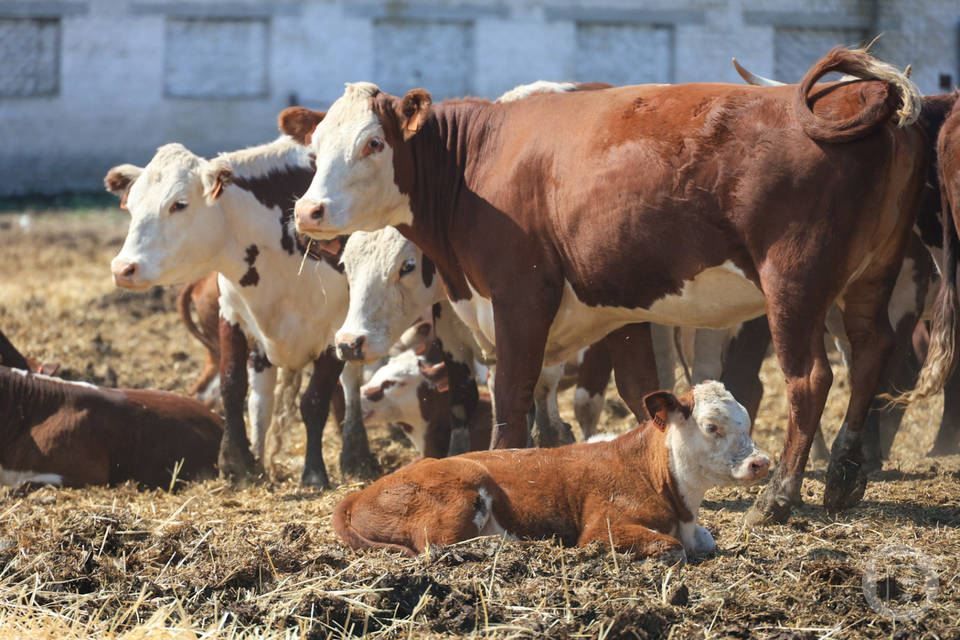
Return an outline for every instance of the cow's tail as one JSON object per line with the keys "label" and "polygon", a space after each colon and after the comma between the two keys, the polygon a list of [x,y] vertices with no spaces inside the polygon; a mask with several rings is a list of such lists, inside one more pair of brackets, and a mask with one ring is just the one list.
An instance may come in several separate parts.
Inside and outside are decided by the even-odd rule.
{"label": "cow's tail", "polygon": [[[928,352],[914,389],[890,399],[896,404],[904,405],[930,396],[942,390],[955,365],[960,310],[957,292],[957,268],[960,255],[960,243],[953,214],[960,202],[959,194],[953,194],[948,187],[949,176],[945,175],[941,164],[939,174],[942,207],[944,266],[940,288],[932,310],[932,322]],[[942,139],[938,157],[944,158],[943,152]]]}
{"label": "cow's tail", "polygon": [[868,101],[857,115],[842,120],[828,120],[814,114],[809,104],[808,95],[814,84],[824,75],[831,72],[844,73],[859,79],[882,81],[899,94],[901,105],[895,112],[898,126],[904,126],[915,122],[920,113],[922,102],[921,94],[905,73],[887,63],[877,60],[864,49],[846,49],[836,46],[827,55],[812,66],[805,75],[798,86],[794,96],[794,107],[795,115],[805,134],[815,141],[823,143],[841,143],[858,139],[876,130],[890,119],[892,108],[888,99],[889,94],[871,93]]}
{"label": "cow's tail", "polygon": [[362,492],[356,491],[345,498],[338,504],[333,514],[332,523],[333,529],[349,546],[355,549],[386,549],[403,554],[410,557],[414,557],[419,554],[413,548],[403,545],[370,540],[354,529],[350,521],[350,512],[353,505]]}
{"label": "cow's tail", "polygon": [[210,351],[216,354],[220,353],[220,347],[219,343],[215,341],[201,331],[195,324],[191,313],[192,293],[194,289],[200,281],[195,281],[187,284],[182,287],[178,295],[177,306],[180,316],[188,331]]}

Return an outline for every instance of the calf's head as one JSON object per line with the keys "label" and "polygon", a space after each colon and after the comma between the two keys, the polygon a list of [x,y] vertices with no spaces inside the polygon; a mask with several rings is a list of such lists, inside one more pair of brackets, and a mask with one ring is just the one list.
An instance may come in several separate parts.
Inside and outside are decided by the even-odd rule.
{"label": "calf's head", "polygon": [[666,432],[666,444],[669,450],[671,470],[682,485],[700,493],[710,487],[735,484],[751,484],[766,477],[770,466],[770,459],[758,450],[750,436],[750,420],[746,410],[719,382],[709,381],[697,385],[687,394],[678,398],[665,390],[650,394],[643,399],[654,426]]}
{"label": "calf's head", "polygon": [[396,423],[400,425],[417,450],[423,453],[425,445],[426,422],[445,419],[450,411],[447,374],[443,363],[430,364],[409,350],[395,357],[376,371],[370,381],[361,387],[363,416],[365,424],[379,424]]}
{"label": "calf's head", "polygon": [[417,133],[427,118],[431,103],[430,95],[422,89],[414,89],[402,98],[390,96],[371,83],[349,83],[342,97],[335,101],[326,114],[292,106],[279,115],[280,130],[310,147],[316,158],[316,173],[310,187],[295,204],[297,230],[317,239],[328,239],[340,234],[372,230],[413,221],[408,198],[397,186],[397,160],[405,143]]}
{"label": "calf's head", "polygon": [[200,278],[212,270],[213,258],[223,245],[226,234],[226,223],[220,201],[223,191],[233,178],[230,168],[221,160],[208,161],[195,155],[180,144],[170,144],[160,147],[148,166],[120,165],[110,170],[104,180],[107,190],[121,198],[121,207],[130,210],[131,222],[123,246],[110,265],[116,285],[128,289],[143,290],[152,286],[181,283]]}
{"label": "calf's head", "polygon": [[336,334],[337,355],[340,359],[372,362],[383,356],[427,306],[436,301],[439,291],[433,263],[411,242],[405,238],[392,226],[373,232],[357,232],[351,235],[344,248],[342,259],[349,286],[349,305],[345,321]]}

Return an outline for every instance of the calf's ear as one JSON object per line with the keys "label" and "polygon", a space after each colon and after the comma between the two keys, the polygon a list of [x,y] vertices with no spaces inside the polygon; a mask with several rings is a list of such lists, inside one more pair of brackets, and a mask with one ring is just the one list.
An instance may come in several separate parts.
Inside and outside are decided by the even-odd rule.
{"label": "calf's ear", "polygon": [[133,183],[142,173],[143,169],[131,164],[123,164],[114,167],[108,171],[104,179],[104,183],[106,190],[121,199],[120,207],[126,210],[126,200],[129,189]]}
{"label": "calf's ear", "polygon": [[429,111],[432,101],[430,94],[425,89],[412,89],[400,100],[399,111],[400,122],[404,140],[408,140],[418,132],[422,126]]}
{"label": "calf's ear", "polygon": [[232,169],[224,163],[215,159],[201,170],[201,178],[204,189],[204,195],[210,205],[221,196],[224,188],[234,181],[234,175]]}
{"label": "calf's ear", "polygon": [[644,397],[643,402],[650,419],[659,430],[665,431],[669,422],[670,414],[675,413],[680,413],[685,420],[690,414],[690,408],[684,404],[671,392],[661,390],[649,394]]}
{"label": "calf's ear", "polygon": [[302,107],[290,107],[281,112],[278,116],[278,127],[281,132],[289,136],[302,145],[309,146],[311,141],[311,135],[326,114],[322,112],[312,110]]}

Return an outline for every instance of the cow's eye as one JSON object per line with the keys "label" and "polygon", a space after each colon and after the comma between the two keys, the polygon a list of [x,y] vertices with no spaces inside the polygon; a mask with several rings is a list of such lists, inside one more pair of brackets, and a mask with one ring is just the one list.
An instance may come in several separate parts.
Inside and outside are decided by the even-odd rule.
{"label": "cow's eye", "polygon": [[414,271],[416,267],[416,259],[410,258],[404,261],[399,271],[400,278]]}
{"label": "cow's eye", "polygon": [[174,213],[186,209],[189,203],[185,200],[178,200],[173,203],[169,209],[170,213]]}
{"label": "cow's eye", "polygon": [[705,431],[710,434],[716,434],[718,431],[718,426],[712,423],[708,423],[704,425],[704,427]]}
{"label": "cow's eye", "polygon": [[368,156],[381,151],[385,148],[385,143],[381,137],[377,136],[374,136],[368,140],[363,150],[362,155],[364,156]]}

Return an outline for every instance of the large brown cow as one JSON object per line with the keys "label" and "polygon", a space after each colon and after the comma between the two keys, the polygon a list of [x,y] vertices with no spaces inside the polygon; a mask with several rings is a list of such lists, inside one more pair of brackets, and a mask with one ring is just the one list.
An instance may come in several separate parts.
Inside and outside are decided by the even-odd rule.
{"label": "large brown cow", "polygon": [[[313,147],[318,171],[295,209],[299,230],[319,238],[392,224],[424,249],[436,264],[461,316],[496,343],[497,371],[495,446],[523,446],[524,418],[542,362],[553,363],[626,323],[642,321],[720,329],[767,313],[776,351],[787,380],[790,413],[781,465],[760,498],[751,519],[784,519],[799,500],[802,474],[832,379],[821,335],[827,310],[839,298],[852,347],[851,398],[845,421],[849,434],[858,435],[892,341],[886,310],[925,173],[924,135],[918,126],[896,127],[916,119],[920,94],[901,73],[861,51],[836,49],[810,69],[799,86],[773,88],[717,84],[624,87],[590,92],[539,95],[504,105],[469,99],[433,105],[426,91],[415,89],[403,97],[389,96],[370,83],[351,84],[326,116],[300,108],[281,115],[285,130]],[[858,501],[865,487],[865,477],[858,473],[859,442],[850,437],[836,445],[824,503],[833,509]],[[812,85],[831,70],[879,80]]]}

